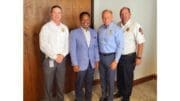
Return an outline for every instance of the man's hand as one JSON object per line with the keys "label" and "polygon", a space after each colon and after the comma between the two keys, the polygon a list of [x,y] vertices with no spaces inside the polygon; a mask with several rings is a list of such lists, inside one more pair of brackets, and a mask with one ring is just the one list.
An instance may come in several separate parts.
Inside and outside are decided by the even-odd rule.
{"label": "man's hand", "polygon": [[79,72],[80,69],[78,65],[74,66],[73,67],[73,71],[75,72]]}
{"label": "man's hand", "polygon": [[59,54],[57,54],[57,58],[54,60],[58,63],[61,63],[63,61],[64,57],[63,55]]}
{"label": "man's hand", "polygon": [[113,61],[110,66],[112,70],[115,70],[117,68],[117,64],[119,64],[115,61]]}
{"label": "man's hand", "polygon": [[141,59],[136,58],[135,63],[137,65],[141,64],[142,60],[141,62]]}
{"label": "man's hand", "polygon": [[98,69],[99,67],[99,61],[96,61],[95,65],[95,69]]}

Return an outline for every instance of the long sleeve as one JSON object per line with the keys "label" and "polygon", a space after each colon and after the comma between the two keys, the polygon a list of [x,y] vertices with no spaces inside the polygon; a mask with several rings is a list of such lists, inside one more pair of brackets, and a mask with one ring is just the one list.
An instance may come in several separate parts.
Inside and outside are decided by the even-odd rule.
{"label": "long sleeve", "polygon": [[57,58],[56,57],[56,55],[53,51],[51,46],[48,42],[48,33],[46,29],[46,27],[42,27],[40,34],[40,50],[47,56],[53,59]]}
{"label": "long sleeve", "polygon": [[77,54],[76,49],[77,51],[76,47],[77,49],[76,45],[77,47],[76,43],[76,39],[74,35],[73,30],[70,34],[70,51],[71,61],[73,66],[78,65],[77,59],[77,55],[75,54]]}
{"label": "long sleeve", "polygon": [[123,31],[120,29],[118,29],[116,35],[115,40],[117,44],[117,48],[115,57],[115,61],[118,62],[119,62],[119,60],[121,56],[122,51],[124,47],[124,40]]}
{"label": "long sleeve", "polygon": [[69,32],[67,28],[66,30],[66,34],[67,34],[65,38],[65,42],[64,49],[62,53],[65,57],[69,52]]}
{"label": "long sleeve", "polygon": [[96,40],[95,45],[95,57],[96,61],[99,61],[100,59],[99,55],[99,51],[98,42],[97,33],[95,31],[96,38],[95,42]]}

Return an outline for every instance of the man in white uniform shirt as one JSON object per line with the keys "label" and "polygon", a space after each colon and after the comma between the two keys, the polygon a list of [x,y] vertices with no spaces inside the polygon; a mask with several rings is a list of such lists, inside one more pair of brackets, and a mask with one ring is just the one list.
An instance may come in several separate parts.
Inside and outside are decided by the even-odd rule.
{"label": "man in white uniform shirt", "polygon": [[117,24],[123,29],[124,33],[124,48],[122,52],[122,55],[119,62],[117,70],[117,79],[118,93],[114,95],[116,96],[114,97],[118,97],[122,96],[123,97],[122,101],[129,101],[130,99],[131,94],[132,90],[133,83],[134,71],[135,66],[140,64],[142,61],[143,44],[145,41],[144,34],[143,34],[141,26],[138,23],[133,21],[130,17],[131,17],[131,13],[129,8],[127,7],[123,7],[120,11],[120,15],[121,21]]}
{"label": "man in white uniform shirt", "polygon": [[[55,5],[51,7],[51,20],[42,27],[40,34],[40,50],[44,53],[46,57],[44,61],[43,62],[44,80],[44,93],[43,101],[54,101],[55,98],[58,101],[64,101],[64,89],[65,71],[65,61],[66,56],[69,52],[69,41],[68,36],[69,38],[69,32],[67,26],[62,23],[61,24],[62,10],[61,6]],[[57,95],[54,99],[52,95],[53,95],[52,90],[54,81],[52,80],[56,80],[57,85],[56,90],[56,95]]]}

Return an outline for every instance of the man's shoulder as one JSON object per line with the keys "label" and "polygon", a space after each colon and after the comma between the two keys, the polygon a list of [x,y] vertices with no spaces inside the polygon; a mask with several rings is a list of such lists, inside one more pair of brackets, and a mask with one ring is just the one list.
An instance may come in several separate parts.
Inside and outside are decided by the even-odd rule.
{"label": "man's shoulder", "polygon": [[50,22],[51,21],[47,22],[42,26],[42,28],[46,28],[50,26]]}
{"label": "man's shoulder", "polygon": [[103,24],[101,25],[97,28],[97,33],[101,33],[99,32],[105,29]]}
{"label": "man's shoulder", "polygon": [[50,22],[46,22],[46,23],[42,25],[41,30],[42,31],[46,31],[50,29],[51,27],[51,26]]}
{"label": "man's shoulder", "polygon": [[89,28],[90,31],[94,33],[96,33],[96,30],[92,28]]}
{"label": "man's shoulder", "polygon": [[104,29],[104,25],[103,24],[99,26],[98,29],[98,30],[103,29]]}
{"label": "man's shoulder", "polygon": [[115,28],[115,29],[120,27],[116,24],[118,23],[113,22],[110,24],[110,28]]}
{"label": "man's shoulder", "polygon": [[113,23],[112,28],[114,28],[116,30],[122,30],[122,29],[117,23]]}
{"label": "man's shoulder", "polygon": [[76,33],[78,34],[79,33],[81,29],[80,28],[76,28],[72,30],[71,29],[71,34]]}
{"label": "man's shoulder", "polygon": [[62,28],[68,29],[68,26],[62,23],[61,22],[61,27],[64,27]]}
{"label": "man's shoulder", "polygon": [[70,31],[76,32],[81,30],[81,28],[79,27],[74,29],[73,29]]}
{"label": "man's shoulder", "polygon": [[136,27],[140,27],[141,26],[137,21],[131,20],[130,24],[131,23],[130,25]]}

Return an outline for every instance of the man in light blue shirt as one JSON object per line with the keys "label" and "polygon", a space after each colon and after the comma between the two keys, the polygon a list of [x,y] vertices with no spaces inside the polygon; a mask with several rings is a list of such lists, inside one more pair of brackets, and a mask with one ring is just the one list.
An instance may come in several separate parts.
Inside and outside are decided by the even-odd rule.
{"label": "man in light blue shirt", "polygon": [[100,68],[99,66],[101,84],[102,91],[102,95],[100,99],[100,101],[104,101],[105,100],[109,101],[113,101],[114,80],[115,78],[115,70],[119,61],[124,44],[123,33],[122,29],[116,25],[116,24],[112,22],[113,15],[111,10],[104,10],[102,13],[102,17],[103,25],[100,26],[98,30],[98,39],[100,55]]}

